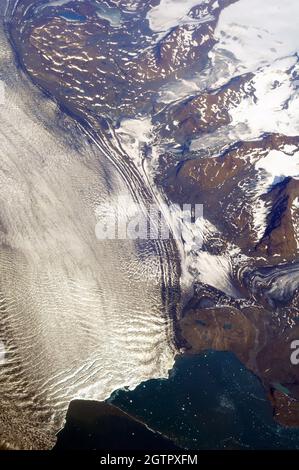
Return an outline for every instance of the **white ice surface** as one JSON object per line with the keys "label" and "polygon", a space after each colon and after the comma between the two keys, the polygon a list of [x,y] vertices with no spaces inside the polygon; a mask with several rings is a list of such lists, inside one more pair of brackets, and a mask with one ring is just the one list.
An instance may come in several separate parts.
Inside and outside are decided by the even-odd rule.
{"label": "white ice surface", "polygon": [[268,64],[279,58],[291,55],[297,52],[299,48],[298,21],[299,15],[299,0],[241,0],[225,8],[221,13],[218,25],[215,32],[215,36],[219,41],[214,50],[219,50],[224,49],[234,55],[238,61],[235,72],[243,73],[249,71],[253,71],[262,65]]}
{"label": "white ice surface", "polygon": [[287,177],[299,177],[299,152],[294,153],[294,155],[288,155],[281,151],[275,150],[271,150],[266,156],[257,162],[255,166],[257,170],[262,170],[266,171],[269,176],[268,181],[267,179],[268,188],[273,185],[278,183]]}
{"label": "white ice surface", "polygon": [[200,251],[197,256],[197,262],[199,273],[199,280],[202,282],[212,286],[225,293],[234,297],[237,295],[236,290],[232,283],[232,271],[231,264],[229,256],[219,256],[213,255],[207,252]]}
{"label": "white ice surface", "polygon": [[[246,125],[247,129],[242,128],[241,133],[239,137],[243,139],[254,138],[265,132],[273,132],[282,133],[288,135],[298,135],[299,131],[299,96],[298,89],[289,71],[296,63],[296,57],[290,57],[275,62],[273,64],[259,70],[254,77],[252,81],[252,85],[254,90],[254,95],[242,100],[238,106],[231,108],[230,113],[234,127],[241,123]],[[233,130],[237,133],[237,128]]]}
{"label": "white ice surface", "polygon": [[175,204],[166,204],[163,197],[153,181],[155,172],[154,168],[157,162],[155,156],[160,153],[154,145],[151,159],[145,159],[140,150],[143,143],[152,144],[153,133],[150,117],[143,118],[123,120],[117,134],[122,146],[143,174],[143,176],[151,186],[163,216],[164,223],[168,226],[176,240],[182,263],[181,287],[185,293],[190,289],[195,280],[208,284],[232,296],[237,296],[238,294],[232,283],[231,268],[230,260],[228,256],[214,256],[208,253],[201,251],[203,241],[212,233],[217,232],[217,229],[205,219],[199,206],[197,210],[195,223],[191,223],[188,217],[188,207],[184,213],[180,207]]}
{"label": "white ice surface", "polygon": [[287,177],[299,178],[299,152],[295,152],[293,148],[293,154],[284,152],[290,152],[292,146],[286,146],[285,151],[272,150],[264,157],[255,163],[255,168],[261,172],[257,183],[255,199],[253,202],[254,211],[253,212],[253,221],[258,241],[263,235],[267,225],[267,216],[269,212],[269,208],[261,197],[262,195],[267,193],[274,185],[282,181]]}
{"label": "white ice surface", "polygon": [[177,25],[178,24],[187,20],[186,16],[187,16],[191,8],[197,5],[203,4],[205,0],[161,0],[159,5],[151,9],[147,15],[147,19],[149,20],[149,24],[151,29],[156,32],[165,31]]}
{"label": "white ice surface", "polygon": [[122,120],[120,127],[116,131],[117,134],[123,148],[130,157],[134,162],[137,167],[140,167],[142,163],[142,146],[149,143],[152,135],[152,126],[150,117],[143,117],[145,118],[128,119]]}

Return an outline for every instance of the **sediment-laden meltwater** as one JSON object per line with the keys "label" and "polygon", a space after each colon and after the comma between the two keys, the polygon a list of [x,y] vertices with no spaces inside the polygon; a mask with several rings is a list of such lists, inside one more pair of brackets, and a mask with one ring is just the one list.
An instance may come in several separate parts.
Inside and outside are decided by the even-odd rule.
{"label": "sediment-laden meltwater", "polygon": [[0,368],[0,438],[2,445],[19,448],[50,448],[55,442],[55,434],[62,425],[69,402],[75,398],[94,399],[101,400],[109,396],[113,390],[127,386],[132,388],[147,378],[166,376],[173,363],[175,351],[172,320],[174,297],[178,291],[176,262],[171,241],[147,241],[142,244],[127,240],[100,240],[96,238],[97,208],[108,204],[115,208],[119,196],[130,196],[142,206],[145,202],[139,188],[134,186],[134,176],[128,185],[129,169],[125,178],[115,162],[109,160],[72,119],[62,114],[53,102],[46,98],[32,85],[17,67],[14,56],[5,34],[5,9],[13,7],[8,1],[8,5],[1,4],[1,28],[0,32],[1,76],[5,92],[0,108],[1,120],[0,159],[0,243],[0,337],[5,351]]}

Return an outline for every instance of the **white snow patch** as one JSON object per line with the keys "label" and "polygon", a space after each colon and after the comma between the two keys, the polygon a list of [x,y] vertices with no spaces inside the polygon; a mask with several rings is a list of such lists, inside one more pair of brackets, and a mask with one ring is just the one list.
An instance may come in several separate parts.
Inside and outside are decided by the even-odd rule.
{"label": "white snow patch", "polygon": [[264,201],[258,198],[264,193],[264,187],[265,186],[261,185],[254,201],[253,211],[252,216],[253,214],[253,226],[255,230],[256,238],[257,242],[262,238],[265,232],[267,225],[267,217],[269,213],[269,208],[266,206]]}
{"label": "white snow patch", "polygon": [[252,205],[254,209],[253,212],[253,221],[258,241],[263,235],[267,225],[267,217],[269,213],[269,208],[261,198],[262,195],[267,193],[274,185],[284,180],[285,178],[290,176],[295,178],[299,178],[299,152],[290,155],[278,150],[271,150],[267,155],[255,163],[255,168],[263,173],[259,175],[258,182],[256,188],[256,194]]}
{"label": "white snow patch", "polygon": [[262,65],[273,63],[276,59],[294,54],[298,51],[299,47],[298,22],[299,14],[299,4],[298,0],[241,0],[226,8],[221,12],[218,25],[215,32],[215,36],[219,41],[213,51],[226,50],[233,54],[237,60],[234,73],[253,71]]}
{"label": "white snow patch", "polygon": [[298,197],[296,198],[295,198],[294,202],[293,200],[293,205],[294,209],[299,209],[299,199]]}
{"label": "white snow patch", "polygon": [[191,219],[188,219],[189,213],[182,211],[178,205],[174,204],[170,204],[167,211],[163,214],[172,230],[174,236],[177,242],[177,246],[179,250],[182,262],[181,265],[182,272],[181,277],[181,286],[183,291],[187,291],[193,284],[195,278],[198,274],[196,259],[197,254],[202,247],[204,238],[211,229],[208,222],[203,217],[203,208],[199,207],[197,211],[197,215],[195,223],[191,223]]}
{"label": "white snow patch", "polygon": [[52,0],[54,1],[49,1],[45,6],[44,4],[44,8],[47,7],[61,6],[65,4],[67,4],[71,2],[71,0]]}
{"label": "white snow patch", "polygon": [[288,135],[297,135],[299,132],[299,94],[290,73],[288,73],[289,69],[296,63],[296,57],[292,57],[280,60],[271,65],[259,70],[251,82],[254,90],[254,96],[249,96],[241,101],[239,105],[230,109],[230,114],[234,128],[233,131],[238,133],[237,125],[245,123],[246,129],[242,126],[240,132],[242,135],[238,136],[243,139],[254,138],[265,132],[271,132],[282,133]]}
{"label": "white snow patch", "polygon": [[270,189],[273,185],[283,181],[287,177],[292,177],[299,178],[299,152],[297,152],[293,155],[288,155],[281,151],[275,150],[271,150],[267,155],[256,163],[255,167],[259,170],[263,170],[267,172],[268,176],[266,183],[266,189]]}
{"label": "white snow patch", "polygon": [[160,101],[166,104],[176,102],[174,101],[181,100],[192,95],[200,90],[198,83],[194,80],[180,79],[170,84],[168,84],[162,87],[159,92],[159,101]]}
{"label": "white snow patch", "polygon": [[297,250],[299,250],[299,222],[298,218],[299,202],[299,197],[295,198],[291,207],[291,211],[292,221],[294,229],[295,237],[296,235]]}
{"label": "white snow patch", "polygon": [[232,283],[232,269],[231,264],[230,257],[221,255],[219,256],[213,255],[207,252],[200,251],[197,256],[197,263],[199,274],[199,280],[202,282],[212,286],[221,291],[229,295],[234,297],[239,296],[235,288]]}
{"label": "white snow patch", "polygon": [[294,154],[297,149],[297,146],[288,144],[287,143],[284,147],[284,153],[289,154]]}
{"label": "white snow patch", "polygon": [[294,199],[291,209],[292,219],[297,246],[297,250],[299,250],[299,221],[298,217],[299,203],[299,197],[296,197],[296,199]]}
{"label": "white snow patch", "polygon": [[188,22],[190,20],[187,16],[192,7],[199,5],[205,2],[207,0],[161,0],[160,4],[152,9],[148,12],[147,17],[151,30],[155,32],[166,31],[180,23]]}
{"label": "white snow patch", "polygon": [[5,347],[3,341],[0,340],[0,366],[4,364],[5,362],[5,354],[6,352]]}
{"label": "white snow patch", "polygon": [[127,119],[122,121],[120,127],[116,131],[119,138],[122,146],[125,151],[132,159],[138,168],[142,163],[142,146],[150,142],[152,133],[152,126],[150,117],[144,117],[146,118],[134,119]]}

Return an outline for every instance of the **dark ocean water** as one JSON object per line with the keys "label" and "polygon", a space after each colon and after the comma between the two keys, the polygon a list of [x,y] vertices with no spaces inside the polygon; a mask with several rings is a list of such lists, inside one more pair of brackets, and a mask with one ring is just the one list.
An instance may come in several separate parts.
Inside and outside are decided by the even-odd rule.
{"label": "dark ocean water", "polygon": [[122,390],[115,392],[109,401],[123,410],[140,419],[153,429],[162,433],[173,440],[177,445],[190,449],[299,449],[299,429],[290,429],[281,427],[272,417],[272,407],[258,378],[243,367],[234,354],[209,351],[201,355],[181,357],[177,359],[176,364],[168,379],[158,380],[151,380],[140,385],[133,391]]}

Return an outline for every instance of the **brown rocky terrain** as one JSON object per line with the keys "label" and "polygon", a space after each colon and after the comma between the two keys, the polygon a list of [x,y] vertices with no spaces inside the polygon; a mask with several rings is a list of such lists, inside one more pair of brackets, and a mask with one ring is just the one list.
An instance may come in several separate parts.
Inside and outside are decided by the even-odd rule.
{"label": "brown rocky terrain", "polygon": [[230,109],[240,104],[244,97],[249,96],[252,92],[250,81],[252,74],[245,74],[230,81],[229,83],[217,90],[203,93],[185,100],[174,106],[167,112],[157,116],[157,122],[161,121],[160,130],[162,137],[168,139],[175,139],[176,142],[182,143],[206,133],[210,133],[223,126],[230,123],[231,119],[229,112]]}
{"label": "brown rocky terrain", "polygon": [[268,193],[263,197],[270,209],[267,219],[267,228],[261,240],[257,246],[257,252],[261,253],[271,259],[273,257],[282,257],[286,260],[296,258],[298,251],[298,246],[297,242],[298,238],[296,227],[294,224],[292,208],[295,201],[299,195],[299,180],[291,178],[287,178],[282,182],[277,185]]}
{"label": "brown rocky terrain", "polygon": [[[9,26],[11,37],[16,47],[21,62],[35,83],[40,86],[53,96],[71,112],[82,117],[92,119],[117,118],[121,112],[129,116],[135,116],[137,112],[152,111],[155,95],[166,80],[173,79],[190,72],[196,61],[201,69],[206,62],[208,53],[215,43],[213,35],[221,10],[236,0],[222,0],[208,21],[175,27],[160,38],[150,30],[146,18],[146,12],[160,1],[106,2],[111,7],[116,6],[122,9],[122,27],[111,27],[108,20],[101,17],[95,4],[88,0],[79,3],[71,1],[61,6],[44,6],[41,10],[42,1],[23,0],[18,5],[14,13],[14,20]],[[193,8],[190,12],[190,20],[206,15],[209,19],[213,1],[201,7]],[[78,15],[78,21],[67,21],[62,14],[72,12]],[[27,20],[24,25],[24,13]],[[38,7],[38,14],[33,14]],[[134,17],[129,13],[134,10]]]}
{"label": "brown rocky terrain", "polygon": [[[179,204],[191,203],[196,204],[204,203],[205,217],[219,229],[223,238],[240,247],[245,254],[254,257],[266,257],[269,264],[279,261],[291,261],[296,259],[298,251],[296,240],[297,236],[297,231],[294,221],[292,208],[294,201],[299,195],[299,184],[297,180],[287,179],[267,193],[260,189],[259,180],[263,175],[254,165],[272,150],[283,150],[286,145],[294,145],[298,150],[299,146],[299,138],[273,134],[269,134],[256,141],[239,142],[224,150],[220,155],[213,157],[203,157],[190,154],[190,158],[175,165],[174,160],[171,155],[167,157],[161,157],[161,169],[156,180],[163,188],[167,196],[173,201]],[[266,225],[260,239],[257,234],[257,224],[254,219],[256,207],[262,201],[268,209],[268,214],[266,220]]]}
{"label": "brown rocky terrain", "polygon": [[210,349],[221,351],[232,351],[248,369],[252,371],[260,378],[272,401],[275,416],[280,423],[291,426],[297,426],[299,418],[299,367],[290,363],[291,350],[290,346],[293,340],[297,340],[299,333],[299,324],[293,325],[285,318],[281,318],[262,307],[245,307],[241,308],[223,307],[216,308],[201,308],[188,310],[181,322],[182,335],[187,342],[187,352],[194,354]]}
{"label": "brown rocky terrain", "polygon": [[[161,186],[169,199],[179,204],[190,203],[197,204],[204,203],[204,217],[216,227],[220,237],[220,254],[232,242],[247,258],[245,262],[235,266],[234,280],[242,296],[246,301],[227,298],[224,294],[199,283],[195,288],[194,296],[186,307],[181,324],[181,334],[189,354],[198,353],[208,349],[234,352],[243,363],[260,378],[271,400],[276,419],[284,425],[297,426],[299,421],[299,368],[290,362],[291,342],[299,337],[298,316],[298,288],[291,281],[293,273],[297,273],[298,246],[297,207],[294,203],[299,195],[299,181],[293,178],[286,178],[269,189],[263,187],[264,173],[254,166],[273,150],[283,152],[294,146],[294,153],[298,148],[299,138],[275,134],[265,134],[260,140],[239,142],[230,146],[216,156],[204,156],[190,153],[189,158],[176,164],[171,154],[161,156],[161,168],[156,179],[157,184]],[[263,231],[258,232],[254,219],[256,209],[261,201],[268,210]],[[202,248],[215,255],[215,246],[208,241]]]}

